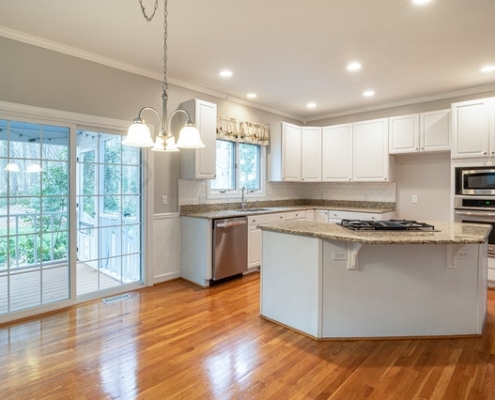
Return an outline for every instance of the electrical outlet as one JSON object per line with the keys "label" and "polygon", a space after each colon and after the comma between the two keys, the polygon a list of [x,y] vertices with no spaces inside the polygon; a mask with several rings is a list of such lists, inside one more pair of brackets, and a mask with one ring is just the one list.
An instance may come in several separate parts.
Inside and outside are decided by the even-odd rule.
{"label": "electrical outlet", "polygon": [[418,203],[418,196],[416,195],[412,195],[411,198],[411,203],[415,204]]}
{"label": "electrical outlet", "polygon": [[206,202],[206,198],[205,195],[199,195],[199,203],[202,204]]}
{"label": "electrical outlet", "polygon": [[344,251],[333,251],[332,256],[333,260],[336,261],[346,261],[347,259],[347,253]]}
{"label": "electrical outlet", "polygon": [[162,205],[167,205],[168,201],[168,196],[166,195],[162,195]]}

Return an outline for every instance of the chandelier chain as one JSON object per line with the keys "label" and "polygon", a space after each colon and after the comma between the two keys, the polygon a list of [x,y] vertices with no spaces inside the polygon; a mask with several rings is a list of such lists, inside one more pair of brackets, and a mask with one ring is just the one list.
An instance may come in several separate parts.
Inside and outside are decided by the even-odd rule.
{"label": "chandelier chain", "polygon": [[167,76],[167,53],[168,25],[167,21],[168,15],[168,0],[164,0],[164,14],[163,29],[164,33],[163,52],[163,90],[164,94],[166,92],[168,88],[167,79],[166,74]]}
{"label": "chandelier chain", "polygon": [[143,15],[147,22],[150,22],[154,17],[158,7],[158,0],[155,0],[155,2],[153,12],[150,16],[147,15],[145,7],[143,4],[143,0],[139,0],[139,2],[141,9]]}

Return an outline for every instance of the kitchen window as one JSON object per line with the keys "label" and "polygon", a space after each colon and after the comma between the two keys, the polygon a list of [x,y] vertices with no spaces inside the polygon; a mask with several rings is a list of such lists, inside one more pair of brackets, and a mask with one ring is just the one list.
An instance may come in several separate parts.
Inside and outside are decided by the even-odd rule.
{"label": "kitchen window", "polygon": [[264,183],[261,178],[263,176],[265,152],[264,147],[256,144],[238,142],[216,139],[216,179],[210,181],[208,193],[208,198],[220,198],[237,197],[240,193],[245,186],[249,193],[259,196],[264,194]]}

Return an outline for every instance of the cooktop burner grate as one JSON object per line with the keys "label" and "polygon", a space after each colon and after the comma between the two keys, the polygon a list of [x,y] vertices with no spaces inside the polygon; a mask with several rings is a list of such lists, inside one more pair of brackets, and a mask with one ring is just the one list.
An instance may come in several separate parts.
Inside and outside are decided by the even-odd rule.
{"label": "cooktop burner grate", "polygon": [[352,220],[344,219],[341,221],[341,225],[346,228],[354,230],[359,230],[363,231],[365,230],[372,231],[379,230],[402,231],[426,231],[430,230],[432,231],[436,228],[432,225],[420,222],[407,220],[387,220],[383,221],[363,220]]}

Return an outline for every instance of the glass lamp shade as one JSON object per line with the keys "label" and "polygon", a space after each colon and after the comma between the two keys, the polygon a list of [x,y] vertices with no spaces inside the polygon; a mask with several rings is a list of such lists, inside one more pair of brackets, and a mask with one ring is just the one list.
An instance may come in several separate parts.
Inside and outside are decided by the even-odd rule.
{"label": "glass lamp shade", "polygon": [[152,147],[155,145],[151,137],[151,134],[148,126],[143,123],[135,122],[129,127],[128,132],[126,137],[122,143],[127,146],[138,147]]}
{"label": "glass lamp shade", "polygon": [[177,143],[177,147],[182,148],[188,148],[192,149],[197,148],[204,148],[205,146],[203,142],[201,141],[200,134],[198,130],[195,126],[190,124],[187,124],[181,129]]}
{"label": "glass lamp shade", "polygon": [[157,135],[154,146],[150,149],[153,151],[160,152],[162,152],[166,151],[164,138],[162,134],[158,134],[160,135]]}
{"label": "glass lamp shade", "polygon": [[181,150],[177,147],[174,136],[172,136],[166,139],[166,144],[165,151],[168,152],[177,152]]}

